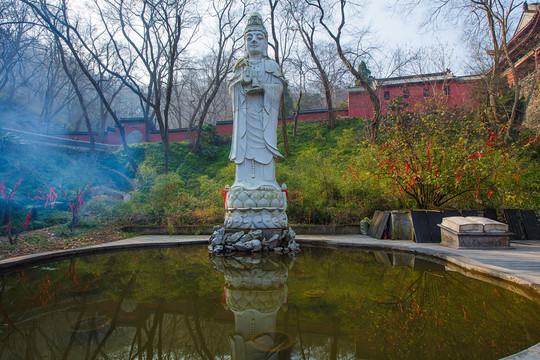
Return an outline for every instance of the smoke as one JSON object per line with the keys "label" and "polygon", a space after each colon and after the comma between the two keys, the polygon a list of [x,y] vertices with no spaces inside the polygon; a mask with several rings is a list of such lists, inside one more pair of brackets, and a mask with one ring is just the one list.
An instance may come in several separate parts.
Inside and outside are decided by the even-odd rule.
{"label": "smoke", "polygon": [[0,233],[12,232],[54,224],[55,219],[59,221],[67,221],[70,215],[78,215],[88,201],[95,197],[120,201],[124,198],[124,194],[132,188],[131,178],[126,166],[122,162],[120,157],[114,154],[96,153],[93,161],[88,151],[76,151],[69,147],[51,143],[33,141],[20,137],[0,127],[0,186],[2,190],[0,197]]}

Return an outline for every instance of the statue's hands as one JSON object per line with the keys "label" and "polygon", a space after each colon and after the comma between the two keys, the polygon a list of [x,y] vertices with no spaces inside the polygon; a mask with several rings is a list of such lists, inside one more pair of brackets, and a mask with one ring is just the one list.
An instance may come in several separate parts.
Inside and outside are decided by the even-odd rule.
{"label": "statue's hands", "polygon": [[254,86],[246,89],[246,93],[249,95],[257,95],[264,94],[264,88],[261,86]]}

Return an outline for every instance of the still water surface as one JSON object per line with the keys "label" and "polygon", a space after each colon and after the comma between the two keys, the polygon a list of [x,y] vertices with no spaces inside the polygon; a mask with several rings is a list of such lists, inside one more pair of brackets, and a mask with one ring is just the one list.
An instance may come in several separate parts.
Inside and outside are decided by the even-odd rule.
{"label": "still water surface", "polygon": [[540,341],[540,304],[494,285],[474,280],[453,271],[445,271],[444,266],[405,254],[328,249],[305,246],[302,253],[294,255],[235,257],[216,257],[208,254],[204,246],[188,247],[119,252],[69,259],[3,274],[0,292],[0,310],[3,318],[0,330],[0,359],[358,359],[497,359],[520,351]]}

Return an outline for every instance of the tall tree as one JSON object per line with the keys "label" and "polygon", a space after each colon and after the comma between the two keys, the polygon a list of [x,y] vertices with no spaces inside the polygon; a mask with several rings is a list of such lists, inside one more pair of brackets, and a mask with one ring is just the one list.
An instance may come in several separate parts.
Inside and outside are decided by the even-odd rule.
{"label": "tall tree", "polygon": [[[343,37],[344,29],[347,23],[346,0],[339,0],[337,4],[324,2],[320,0],[304,0],[308,5],[317,10],[319,22],[333,41],[336,47],[337,54],[349,71],[366,91],[372,104],[373,110],[373,115],[369,127],[369,137],[372,142],[376,141],[381,115],[381,104],[377,93],[376,82],[370,82],[357,68],[356,61],[360,60],[364,53],[361,49],[361,41],[363,36],[362,32],[357,33],[357,50],[353,52],[346,51],[343,41]],[[332,9],[336,4],[339,11],[337,29],[331,30],[331,24],[334,20],[332,12],[327,9]]]}
{"label": "tall tree", "polygon": [[[58,37],[56,37],[56,41],[63,69],[68,78],[75,93],[81,108],[83,117],[89,134],[90,150],[90,158],[93,163],[95,156],[95,143],[90,116],[89,116],[87,103],[83,96],[83,91],[76,78],[77,68],[69,65],[66,59],[65,53],[63,48],[62,43]],[[74,215],[75,218],[75,212]]]}
{"label": "tall tree", "polygon": [[332,98],[331,86],[327,72],[322,63],[318,50],[316,37],[317,21],[316,14],[313,13],[307,3],[300,9],[297,8],[298,4],[295,0],[289,0],[289,13],[295,22],[302,41],[316,67],[320,79],[323,86],[328,113],[328,126],[330,129],[334,129],[336,125],[336,120]]}
{"label": "tall tree", "polygon": [[0,3],[0,90],[1,92],[14,77],[15,68],[20,64],[23,59],[25,51],[36,44],[36,37],[30,32],[35,28],[29,19],[28,9],[16,0],[2,0]]}
{"label": "tall tree", "polygon": [[[274,49],[274,60],[283,68],[284,63],[286,62],[294,45],[295,36],[296,32],[292,31],[291,17],[289,16],[284,4],[285,4],[284,0],[268,0],[268,4],[270,8],[270,28],[272,36],[272,41],[268,44]],[[290,156],[290,151],[288,139],[285,106],[285,91],[281,94],[280,103],[281,130],[284,147],[284,152],[286,157]]]}
{"label": "tall tree", "polygon": [[42,71],[39,81],[35,89],[36,97],[42,99],[40,117],[41,122],[45,124],[47,135],[49,132],[52,119],[68,106],[74,98],[74,94],[73,90],[70,86],[70,82],[63,68],[61,58],[61,49],[53,38],[49,38],[42,36],[41,40],[46,42],[42,48],[43,54],[35,61],[40,63],[40,67]]}
{"label": "tall tree", "polygon": [[[408,10],[415,9],[420,5],[426,5],[430,15],[425,25],[433,25],[439,22],[446,22],[450,19],[455,19],[463,28],[464,36],[470,40],[474,39],[479,41],[471,42],[476,46],[481,48],[481,52],[488,53],[490,57],[489,68],[484,74],[490,109],[490,113],[497,122],[505,121],[507,125],[507,136],[518,127],[519,116],[518,111],[521,95],[521,85],[516,68],[516,64],[510,53],[509,44],[511,38],[512,24],[517,10],[523,2],[512,0],[439,0],[433,1],[415,0],[411,1],[403,0],[402,2]],[[497,110],[497,99],[502,89],[501,75],[505,67],[509,70],[513,79],[514,100],[511,109],[505,119],[501,118],[501,114]]]}
{"label": "tall tree", "polygon": [[38,23],[66,46],[66,49],[77,64],[84,75],[89,81],[110,114],[119,130],[123,146],[130,164],[134,171],[138,169],[125,138],[125,132],[116,113],[112,108],[110,103],[106,97],[102,88],[96,79],[92,69],[87,68],[86,64],[83,60],[81,51],[84,50],[90,53],[91,49],[86,40],[81,34],[78,21],[71,21],[68,8],[65,0],[60,0],[58,4],[51,4],[44,0],[20,0],[30,8],[35,16]]}
{"label": "tall tree", "polygon": [[[109,102],[112,106],[124,87],[123,83],[117,78],[109,74],[108,69],[114,69],[120,71],[121,64],[116,56],[114,56],[114,45],[110,38],[103,41],[93,41],[88,43],[92,49],[92,53],[98,55],[104,66],[101,66],[93,57],[89,57],[87,66],[92,68],[96,74],[96,78]],[[99,141],[103,141],[105,134],[106,124],[109,117],[109,114],[103,102],[102,103],[97,96],[89,102],[96,105],[94,111],[97,118],[96,129],[99,135]]]}
{"label": "tall tree", "polygon": [[294,123],[293,132],[293,136],[296,137],[297,133],[297,127],[299,114],[303,96],[305,91],[306,81],[306,66],[305,61],[303,57],[300,52],[296,52],[294,59],[292,61],[293,67],[295,68],[297,75],[295,78],[297,82],[298,92],[297,98],[294,106],[293,125]]}
{"label": "tall tree", "polygon": [[[181,55],[193,41],[201,19],[195,12],[194,4],[188,0],[178,1],[154,0],[105,0],[108,9],[101,9],[99,0],[95,0],[96,7],[100,12],[100,17],[108,35],[113,42],[117,56],[123,65],[124,71],[120,73],[108,68],[110,73],[116,76],[146,104],[151,108],[159,129],[164,150],[165,164],[165,172],[168,172],[169,158],[169,118],[175,77],[176,67]],[[133,64],[133,59],[140,70],[148,77],[149,91],[145,91],[141,83],[141,73],[136,71],[129,71],[129,67]],[[120,37],[124,42],[116,40]]]}
{"label": "tall tree", "polygon": [[[192,148],[194,152],[198,150],[202,133],[203,125],[211,106],[227,76],[232,72],[234,64],[234,60],[237,53],[242,47],[242,34],[239,30],[247,14],[246,2],[242,2],[237,7],[234,0],[213,0],[211,6],[212,10],[212,19],[216,26],[217,38],[211,50],[211,60],[206,79],[206,87],[198,101],[197,106],[192,116],[192,119],[198,118],[197,122],[196,137]],[[191,120],[188,129],[188,137],[191,130],[192,123]]]}

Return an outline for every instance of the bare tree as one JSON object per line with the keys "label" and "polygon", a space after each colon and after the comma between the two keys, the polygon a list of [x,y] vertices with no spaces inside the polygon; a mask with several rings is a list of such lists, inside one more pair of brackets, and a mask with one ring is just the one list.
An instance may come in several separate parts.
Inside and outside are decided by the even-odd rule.
{"label": "bare tree", "polygon": [[24,52],[36,43],[36,37],[29,33],[33,30],[33,25],[28,20],[28,9],[20,4],[17,0],[2,0],[0,3],[0,91],[3,90],[10,80],[13,80],[15,68],[23,61]]}
{"label": "bare tree", "polygon": [[69,85],[70,82],[63,69],[61,58],[61,50],[54,40],[46,37],[41,37],[42,41],[46,41],[42,47],[42,52],[37,60],[42,71],[38,79],[37,86],[34,90],[38,98],[42,97],[42,103],[40,115],[41,122],[45,123],[46,133],[49,133],[52,119],[58,115],[62,111],[71,103],[74,98],[74,94],[72,89]]}
{"label": "bare tree", "polygon": [[235,1],[231,0],[214,0],[211,5],[212,10],[212,19],[215,19],[217,27],[216,30],[218,36],[211,51],[211,58],[209,70],[206,82],[207,85],[197,103],[197,107],[193,113],[191,120],[188,126],[188,137],[195,117],[198,117],[197,124],[196,137],[192,149],[195,153],[199,148],[203,125],[212,104],[224,81],[233,69],[235,56],[242,47],[242,35],[238,30],[247,14],[246,2],[241,2],[240,6],[235,6]]}
{"label": "bare tree", "polygon": [[289,13],[295,22],[302,41],[310,56],[316,68],[323,86],[328,113],[328,125],[330,129],[334,129],[336,125],[335,119],[336,120],[332,98],[332,94],[330,82],[327,72],[323,65],[318,52],[317,41],[315,37],[317,26],[317,17],[306,4],[302,4],[302,8],[298,9],[298,3],[293,0],[289,0]]}
{"label": "bare tree", "polygon": [[[117,78],[109,74],[108,69],[112,69],[116,71],[120,71],[121,64],[114,55],[114,47],[110,38],[103,42],[95,41],[89,42],[89,46],[91,46],[93,54],[98,55],[101,62],[104,66],[101,66],[92,56],[88,60],[88,67],[91,67],[96,73],[96,80],[102,89],[110,104],[112,105],[124,87],[123,83]],[[97,131],[99,134],[99,141],[103,141],[107,120],[109,114],[103,102],[99,101],[99,97],[97,96],[89,102],[93,104],[97,103],[95,112],[97,116]]]}
{"label": "bare tree", "polygon": [[[295,43],[296,33],[293,28],[292,23],[292,17],[288,15],[288,10],[284,0],[268,0],[268,4],[270,8],[270,24],[272,37],[272,41],[269,45],[274,49],[274,60],[282,67],[290,56],[291,50]],[[285,107],[285,90],[280,97],[280,105],[281,129],[284,147],[285,156],[290,156],[290,151],[287,132],[286,114]],[[281,9],[277,7],[281,4]]]}
{"label": "bare tree", "polygon": [[415,9],[420,5],[426,4],[430,15],[425,25],[431,25],[454,18],[464,29],[464,35],[476,47],[473,52],[480,53],[479,58],[484,58],[482,51],[490,55],[490,61],[484,74],[490,109],[490,113],[497,122],[502,121],[497,110],[497,98],[504,86],[501,80],[503,69],[507,66],[512,76],[513,80],[514,100],[510,111],[506,119],[507,129],[507,136],[516,129],[519,120],[518,115],[519,100],[521,96],[521,86],[515,63],[511,56],[508,44],[511,38],[512,21],[522,2],[513,0],[442,0],[432,1],[415,0],[411,1],[402,1],[405,8],[409,10]]}
{"label": "bare tree", "polygon": [[[82,112],[89,135],[90,147],[90,156],[92,163],[94,160],[95,140],[93,134],[91,120],[89,115],[88,110],[87,104],[84,99],[83,94],[75,75],[78,69],[68,65],[62,43],[58,37],[56,37],[56,42],[62,65],[62,67],[70,82],[76,95],[81,108]],[[75,222],[73,220],[72,224]]]}
{"label": "bare tree", "polygon": [[[100,3],[96,0],[96,6],[100,12],[100,17],[108,35],[113,42],[115,50],[115,54],[121,61],[124,71],[120,73],[108,68],[109,72],[121,79],[123,83],[140,97],[143,103],[151,109],[158,125],[164,149],[165,163],[165,172],[168,172],[169,152],[169,116],[177,62],[182,54],[193,41],[201,18],[191,8],[195,5],[187,0],[170,2],[163,0],[121,0],[117,1],[109,0],[104,1],[108,7],[106,11],[100,7]],[[149,91],[145,91],[141,85],[141,73],[130,69],[134,61],[148,78],[148,87]],[[117,37],[121,37],[125,43],[118,42]]]}
{"label": "bare tree", "polygon": [[[509,33],[510,31],[510,22],[511,16],[514,11],[521,3],[514,3],[514,0],[505,3],[501,0],[471,0],[485,15],[488,20],[490,32],[492,39],[494,51],[497,46],[496,37],[497,31],[500,36],[500,46],[504,54],[506,64],[510,68],[513,80],[514,90],[514,99],[510,116],[507,128],[507,136],[516,129],[518,122],[518,116],[517,111],[521,94],[521,84],[516,69],[516,65],[510,54],[508,43],[511,37]],[[500,61],[494,58],[494,68],[496,65],[495,61]]]}
{"label": "bare tree", "polygon": [[131,166],[136,172],[137,166],[132,156],[126,141],[124,129],[121,124],[118,117],[104,93],[98,82],[95,78],[92,69],[87,68],[85,63],[82,58],[81,48],[89,52],[91,49],[87,43],[79,30],[77,21],[72,23],[68,14],[68,8],[65,0],[61,0],[58,5],[51,5],[45,0],[20,0],[31,9],[40,25],[52,34],[56,38],[64,44],[70,55],[75,61],[84,75],[89,81],[118,127],[121,137],[122,143]]}
{"label": "bare tree", "polygon": [[293,136],[296,137],[298,120],[301,104],[302,98],[305,91],[306,81],[306,66],[305,61],[303,57],[300,52],[296,52],[295,58],[291,61],[296,73],[295,79],[299,82],[296,84],[298,88],[298,94],[294,107],[293,124],[294,122],[293,132]]}
{"label": "bare tree", "polygon": [[[366,55],[366,50],[362,50],[362,40],[367,30],[358,30],[356,34],[357,45],[355,51],[347,51],[344,45],[343,40],[344,29],[347,23],[346,10],[347,0],[340,0],[335,3],[327,3],[320,0],[304,0],[308,5],[317,10],[319,22],[333,41],[336,47],[337,53],[340,59],[357,81],[366,90],[373,107],[373,115],[369,127],[369,137],[373,143],[376,139],[381,116],[381,106],[376,87],[376,82],[372,82],[365,78],[362,73],[358,71],[356,62]],[[328,9],[333,9],[335,5],[339,9],[338,22],[339,24],[335,30],[331,30],[331,22],[334,21],[332,12]]]}

